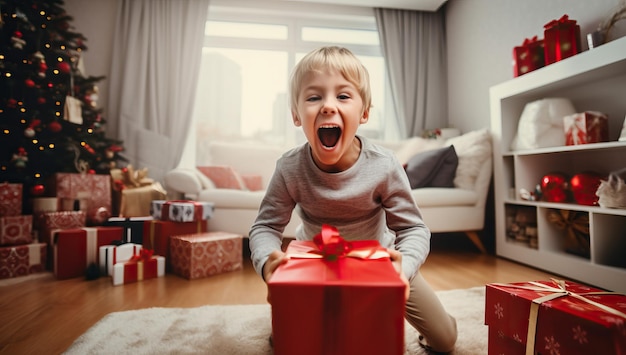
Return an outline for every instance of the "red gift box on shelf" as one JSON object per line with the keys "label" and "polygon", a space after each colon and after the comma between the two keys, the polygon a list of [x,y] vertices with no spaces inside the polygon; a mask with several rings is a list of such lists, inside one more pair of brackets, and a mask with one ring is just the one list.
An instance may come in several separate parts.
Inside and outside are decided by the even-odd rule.
{"label": "red gift box on shelf", "polygon": [[[325,225],[321,233],[312,241],[293,241],[287,246],[288,261],[278,267],[268,283],[271,303],[274,355],[289,354],[404,354],[404,342],[405,286],[391,263],[388,253],[374,240],[345,242],[333,228],[329,231]],[[293,300],[298,300],[296,307]]]}
{"label": "red gift box on shelf", "polygon": [[63,202],[65,200],[76,201],[87,200],[82,202],[83,209],[86,209],[88,223],[93,224],[102,224],[97,218],[99,208],[104,208],[111,214],[111,179],[109,175],[97,174],[58,173],[54,175],[54,180],[52,184],[52,193]]}
{"label": "red gift box on shelf", "polygon": [[538,40],[536,35],[532,39],[525,39],[522,45],[514,47],[513,51],[514,67],[514,76],[517,77],[545,66],[544,53],[544,39]]}
{"label": "red gift box on shelf", "polygon": [[568,15],[563,15],[560,19],[551,21],[544,26],[544,50],[545,64],[548,65],[577,54],[582,51],[581,46],[580,26],[573,20],[569,19]]}
{"label": "red gift box on shelf", "polygon": [[485,322],[489,327],[488,354],[538,354],[626,354],[625,330],[626,316],[626,296],[567,281],[555,280],[504,284],[486,284]]}
{"label": "red gift box on shelf", "polygon": [[135,256],[125,263],[118,263],[114,265],[112,278],[113,282],[113,285],[118,285],[131,283],[145,280],[163,276],[165,272],[165,258],[162,256],[154,256],[151,250],[142,249],[141,253]]}
{"label": "red gift box on shelf", "polygon": [[0,247],[0,279],[3,279],[24,276],[35,273],[44,271],[45,269],[47,253],[45,243],[30,243],[32,244],[4,247]]}
{"label": "red gift box on shelf", "polygon": [[0,183],[0,216],[18,216],[22,214],[22,197],[23,190],[22,184],[7,183]]}
{"label": "red gift box on shelf", "polygon": [[168,201],[162,200],[155,200],[151,202],[151,214],[153,218],[166,221],[187,222],[192,222],[202,220],[207,220],[211,218],[213,213],[214,204],[209,202],[202,202],[187,200],[172,200]]}
{"label": "red gift box on shelf", "polygon": [[70,229],[84,227],[86,224],[86,213],[83,211],[62,211],[58,212],[44,212],[35,214],[34,221],[34,228],[37,228],[38,241],[52,246],[52,231],[59,229]]}
{"label": "red gift box on shelf", "polygon": [[175,235],[184,235],[202,233],[208,231],[208,225],[206,220],[191,222],[179,222],[155,220],[144,221],[143,236],[143,247],[146,249],[153,250],[155,255],[165,256],[167,263],[167,269],[170,270],[170,238]]}
{"label": "red gift box on shelf", "polygon": [[575,145],[592,143],[607,142],[609,141],[608,132],[608,116],[600,112],[592,111],[586,111],[584,112],[566,116],[563,119],[566,141],[566,145]]}
{"label": "red gift box on shelf", "polygon": [[33,242],[32,227],[33,224],[32,215],[23,215],[19,216],[10,216],[0,217],[0,245],[18,245],[29,244]]}
{"label": "red gift box on shelf", "polygon": [[242,269],[243,265],[242,260],[242,236],[235,234],[223,232],[211,232],[199,234],[177,236],[173,236],[170,241],[170,263],[172,266],[172,272],[187,279],[194,279],[206,277],[218,274]]}
{"label": "red gift box on shelf", "polygon": [[101,274],[106,275],[113,275],[113,268],[115,264],[125,262],[129,260],[135,255],[139,255],[142,249],[142,244],[126,243],[119,245],[107,245],[99,247],[99,261]]}
{"label": "red gift box on shelf", "polygon": [[92,263],[99,265],[99,248],[105,245],[109,245],[122,238],[123,230],[121,227],[86,227],[84,228],[60,230],[54,233],[54,242],[53,271],[57,279],[65,279],[84,276],[87,266]]}

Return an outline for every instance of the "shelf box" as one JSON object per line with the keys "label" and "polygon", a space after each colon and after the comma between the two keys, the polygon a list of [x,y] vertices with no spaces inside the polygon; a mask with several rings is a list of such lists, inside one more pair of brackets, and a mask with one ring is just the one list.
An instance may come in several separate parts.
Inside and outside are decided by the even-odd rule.
{"label": "shelf box", "polygon": [[626,216],[622,215],[613,215],[601,213],[594,213],[591,222],[594,239],[594,247],[592,252],[594,261],[597,263],[609,266],[617,267],[626,269]]}
{"label": "shelf box", "polygon": [[541,223],[545,223],[545,228],[546,232],[541,234],[551,237],[542,239],[543,245],[546,250],[555,251],[561,251],[581,257],[588,260],[590,259],[590,236],[589,213],[580,211],[548,208],[549,209],[542,209],[541,214],[544,219]]}
{"label": "shelf box", "polygon": [[506,230],[507,242],[525,246],[529,248],[537,249],[538,244],[537,223],[537,213],[536,208],[528,206],[512,205],[506,205]]}

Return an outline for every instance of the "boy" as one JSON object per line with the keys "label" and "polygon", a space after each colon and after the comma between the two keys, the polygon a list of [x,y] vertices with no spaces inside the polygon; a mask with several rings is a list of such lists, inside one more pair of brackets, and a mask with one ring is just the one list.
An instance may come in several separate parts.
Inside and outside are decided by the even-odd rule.
{"label": "boy", "polygon": [[287,260],[281,249],[282,233],[295,207],[302,221],[296,232],[297,240],[312,240],[324,224],[335,226],[345,240],[377,239],[383,247],[388,248],[393,263],[401,277],[407,284],[406,320],[421,333],[420,341],[426,348],[441,352],[452,351],[457,336],[456,321],[446,313],[434,292],[419,273],[419,268],[424,262],[429,251],[430,234],[410,193],[410,186],[406,174],[392,152],[375,145],[363,137],[356,135],[358,127],[368,121],[371,97],[368,71],[348,49],[333,46],[320,48],[309,53],[298,63],[291,77],[290,102],[294,125],[302,128],[308,142],[285,153],[277,162],[274,174],[249,235],[252,261],[256,271],[267,282],[280,264]]}

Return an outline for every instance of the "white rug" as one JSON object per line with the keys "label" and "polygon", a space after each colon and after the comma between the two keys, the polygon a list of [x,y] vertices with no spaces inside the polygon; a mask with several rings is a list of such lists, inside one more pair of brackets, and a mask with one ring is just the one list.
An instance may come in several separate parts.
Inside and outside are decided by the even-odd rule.
{"label": "white rug", "polygon": [[[268,341],[271,330],[269,305],[212,305],[195,308],[153,308],[111,313],[106,316],[76,340],[66,353],[70,355],[99,354],[205,354],[228,355],[268,355],[273,353]],[[439,291],[437,294],[450,314],[456,318],[459,334],[456,350],[453,354],[460,355],[487,354],[487,328],[484,324],[484,286],[462,290]],[[417,344],[417,332],[405,322],[405,354],[428,354]]]}

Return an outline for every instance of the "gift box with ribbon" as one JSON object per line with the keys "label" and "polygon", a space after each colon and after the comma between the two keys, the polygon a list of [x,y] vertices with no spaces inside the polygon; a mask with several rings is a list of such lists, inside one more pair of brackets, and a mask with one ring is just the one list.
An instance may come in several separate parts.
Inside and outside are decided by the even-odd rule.
{"label": "gift box with ribbon", "polygon": [[133,256],[129,261],[122,263],[116,263],[113,268],[113,273],[112,277],[113,285],[119,285],[142,281],[145,280],[163,276],[165,272],[165,258],[161,256],[154,256],[152,250],[142,249],[139,254]]}
{"label": "gift box with ribbon", "polygon": [[3,279],[17,277],[45,271],[47,252],[47,247],[45,243],[31,243],[31,244],[15,246],[0,247],[0,279]]}
{"label": "gift box with ribbon", "polygon": [[537,35],[531,38],[526,38],[521,46],[514,47],[513,52],[514,76],[517,77],[545,66],[544,53],[544,39],[537,39]]}
{"label": "gift box with ribbon", "polygon": [[17,184],[4,182],[0,184],[0,216],[18,216],[22,214],[23,184]]}
{"label": "gift box with ribbon", "polygon": [[577,54],[582,51],[581,46],[580,26],[573,20],[569,19],[568,15],[563,15],[561,18],[553,20],[544,25],[544,50],[545,64],[548,65]]}
{"label": "gift box with ribbon", "polygon": [[99,259],[100,271],[102,275],[112,275],[114,264],[126,262],[136,255],[139,255],[142,249],[142,244],[126,243],[119,245],[105,245],[99,247]]}
{"label": "gift box with ribbon", "polygon": [[404,332],[405,286],[392,264],[386,250],[376,240],[345,241],[333,227],[325,225],[313,241],[293,241],[287,246],[288,261],[277,268],[268,284],[271,303],[274,354],[404,354]]}
{"label": "gift box with ribbon", "polygon": [[59,199],[62,209],[69,210],[81,210],[85,211],[87,218],[87,223],[94,225],[100,225],[101,223],[99,215],[103,209],[110,215],[112,206],[111,203],[111,181],[109,175],[80,173],[56,173],[51,184],[53,194]]}
{"label": "gift box with ribbon", "polygon": [[147,168],[137,170],[131,165],[121,169],[111,169],[110,173],[113,184],[112,198],[113,200],[113,215],[124,217],[137,217],[150,216],[151,201],[156,200],[162,200],[166,198],[166,192],[160,183],[148,177],[148,172]]}
{"label": "gift box with ribbon", "polygon": [[192,222],[202,220],[207,220],[211,218],[213,213],[214,204],[210,202],[206,202],[187,200],[155,200],[151,202],[151,214],[153,218],[166,221],[187,222]]}
{"label": "gift box with ribbon", "polygon": [[243,236],[237,234],[222,232],[210,232],[198,234],[177,236],[172,237],[170,243],[170,262],[172,266],[172,272],[179,276],[188,279],[193,279],[202,278],[218,274],[242,269],[243,265],[242,258],[242,242]]}
{"label": "gift box with ribbon", "polygon": [[609,141],[608,132],[608,116],[603,113],[594,111],[587,111],[566,116],[563,117],[566,145],[575,145],[592,143],[607,142]]}
{"label": "gift box with ribbon", "polygon": [[485,316],[485,324],[489,326],[488,354],[626,354],[626,295],[606,291],[572,282],[554,279],[550,281],[536,281],[506,284],[494,283],[486,285]]}
{"label": "gift box with ribbon", "polygon": [[19,216],[12,216],[0,217],[0,245],[20,245],[32,243],[33,241],[32,227],[33,223],[32,215],[23,215]]}
{"label": "gift box with ribbon", "polygon": [[207,220],[203,220],[194,222],[179,222],[155,220],[148,220],[144,222],[143,235],[143,242],[142,244],[145,249],[153,250],[155,255],[165,256],[166,260],[166,269],[171,271],[170,254],[170,240],[172,236],[179,235],[187,235],[207,232],[208,228]]}

